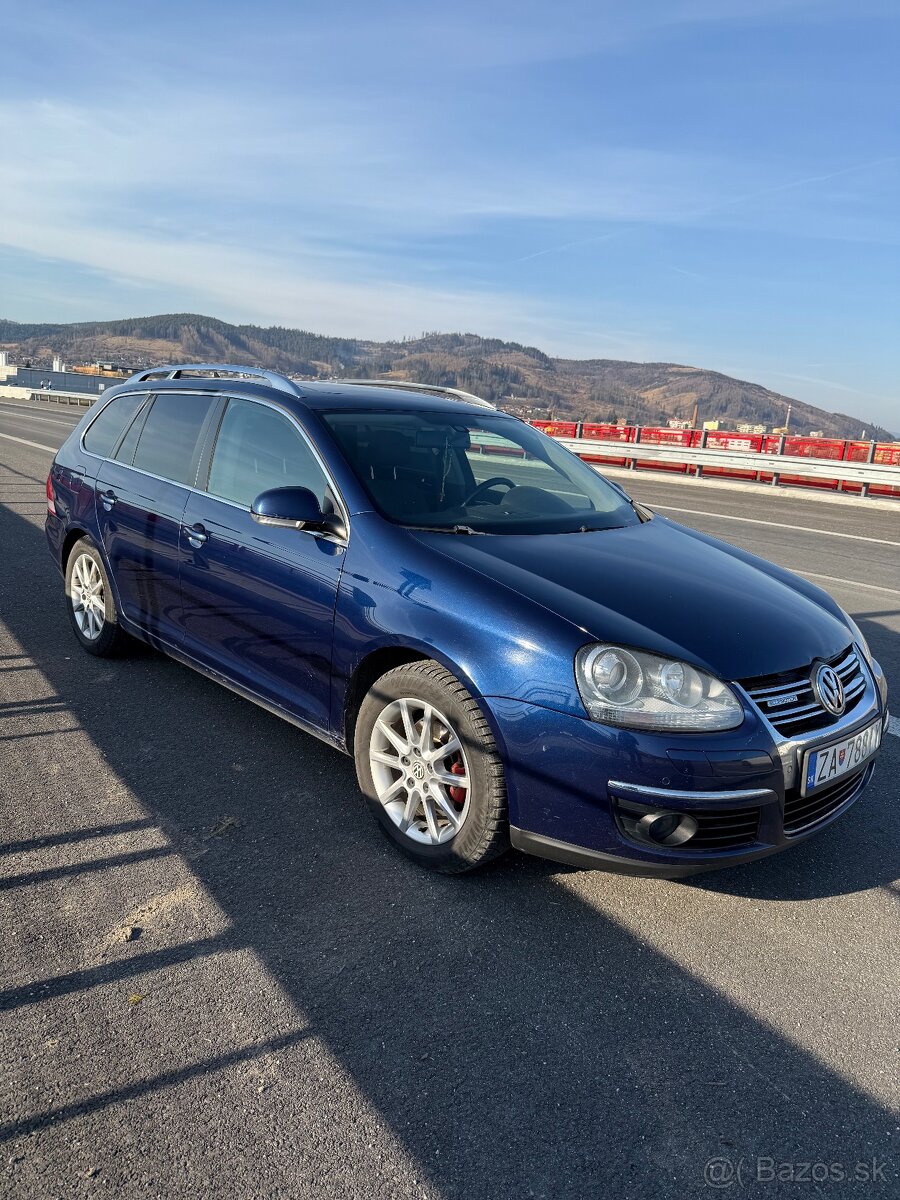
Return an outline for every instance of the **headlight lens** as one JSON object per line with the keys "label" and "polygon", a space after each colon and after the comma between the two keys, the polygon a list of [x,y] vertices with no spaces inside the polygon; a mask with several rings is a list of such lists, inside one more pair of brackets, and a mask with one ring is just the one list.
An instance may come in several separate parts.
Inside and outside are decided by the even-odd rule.
{"label": "headlight lens", "polygon": [[867,661],[871,666],[872,660],[872,653],[865,637],[852,617],[842,609],[845,621],[850,629],[856,642],[862,650]]}
{"label": "headlight lens", "polygon": [[689,664],[649,653],[606,644],[596,644],[581,648],[576,658],[576,677],[581,697],[590,716],[595,720],[615,725],[654,730],[700,731],[733,729],[741,724],[744,716],[741,704],[727,685],[706,672]]}

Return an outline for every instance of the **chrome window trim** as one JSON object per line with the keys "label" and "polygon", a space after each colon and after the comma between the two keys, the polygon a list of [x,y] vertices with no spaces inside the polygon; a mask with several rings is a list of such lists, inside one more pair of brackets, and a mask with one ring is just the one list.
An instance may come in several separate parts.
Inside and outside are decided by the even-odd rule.
{"label": "chrome window trim", "polygon": [[[188,388],[180,389],[167,388],[164,393],[156,393],[152,388],[146,392],[135,393],[146,396],[171,393],[199,395],[211,398],[238,399],[266,406],[286,417],[298,432],[322,470],[338,504],[347,532],[346,538],[324,532],[299,529],[298,532],[345,547],[349,545],[350,525],[349,511],[331,472],[318,449],[294,415],[282,406],[258,397],[245,395],[231,390],[220,392]],[[136,466],[89,451],[83,444],[83,438],[91,426],[87,426],[79,438],[81,450],[93,458],[129,469],[147,477],[179,487],[185,488],[188,492],[207,497],[249,514],[250,506],[241,505],[203,489],[152,473]],[[216,451],[213,444],[212,455]]]}

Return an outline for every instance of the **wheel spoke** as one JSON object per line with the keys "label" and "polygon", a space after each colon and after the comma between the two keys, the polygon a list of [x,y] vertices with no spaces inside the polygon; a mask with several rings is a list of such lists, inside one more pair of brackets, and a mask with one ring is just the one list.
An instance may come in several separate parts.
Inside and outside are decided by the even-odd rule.
{"label": "wheel spoke", "polygon": [[418,743],[423,755],[426,759],[432,749],[433,737],[433,722],[434,710],[430,704],[424,703],[423,708],[422,725]]}
{"label": "wheel spoke", "polygon": [[402,698],[399,703],[400,711],[404,730],[407,741],[407,747],[412,748],[419,741],[412,718],[408,701]]}
{"label": "wheel spoke", "polygon": [[434,773],[434,778],[441,783],[449,787],[459,787],[468,789],[469,783],[469,779],[467,774],[457,774],[443,771],[435,768]]}
{"label": "wheel spoke", "polygon": [[370,760],[377,763],[399,770],[403,768],[398,754],[391,754],[385,751],[379,751],[373,750],[370,754]]}
{"label": "wheel spoke", "polygon": [[401,777],[389,785],[384,791],[379,793],[379,798],[382,804],[387,804],[399,796],[397,794],[405,790],[405,780]]}
{"label": "wheel spoke", "polygon": [[395,748],[399,756],[404,756],[408,754],[410,746],[404,742],[400,735],[385,721],[380,717],[376,723],[376,727],[381,733]]}
{"label": "wheel spoke", "polygon": [[404,832],[409,828],[413,821],[419,806],[420,798],[417,793],[413,792],[408,797],[401,821],[399,827]]}
{"label": "wheel spoke", "polygon": [[435,816],[433,803],[430,797],[424,796],[422,802],[429,834],[436,844],[440,839],[440,835]]}

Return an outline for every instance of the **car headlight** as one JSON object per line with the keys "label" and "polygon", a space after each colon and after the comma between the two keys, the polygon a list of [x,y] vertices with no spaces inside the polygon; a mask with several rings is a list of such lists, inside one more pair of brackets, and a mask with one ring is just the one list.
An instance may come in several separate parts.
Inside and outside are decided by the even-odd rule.
{"label": "car headlight", "polygon": [[701,731],[726,730],[738,727],[744,719],[742,706],[732,690],[719,679],[692,665],[646,652],[605,644],[595,644],[581,648],[576,657],[576,677],[580,695],[592,719],[609,724],[650,730]]}
{"label": "car headlight", "polygon": [[855,641],[862,651],[868,663],[872,665],[873,657],[870,648],[864,635],[854,620],[847,612],[841,609],[846,623],[850,629]]}

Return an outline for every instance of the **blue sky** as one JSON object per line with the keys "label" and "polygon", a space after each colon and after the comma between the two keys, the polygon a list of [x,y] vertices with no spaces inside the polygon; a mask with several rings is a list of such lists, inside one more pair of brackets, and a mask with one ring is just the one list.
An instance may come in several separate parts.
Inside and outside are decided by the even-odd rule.
{"label": "blue sky", "polygon": [[4,14],[0,98],[0,315],[19,320],[72,320],[182,311],[385,339],[439,328],[512,338],[567,355],[677,361],[719,369],[822,405],[876,419],[900,431],[900,9],[894,0],[600,0],[355,3],[158,3],[142,6],[84,1],[76,5],[34,2]]}

